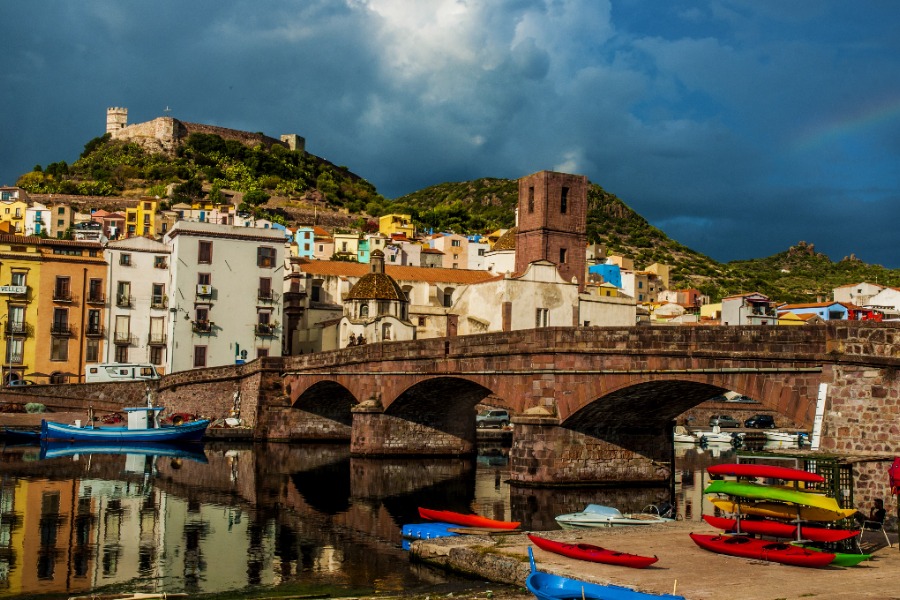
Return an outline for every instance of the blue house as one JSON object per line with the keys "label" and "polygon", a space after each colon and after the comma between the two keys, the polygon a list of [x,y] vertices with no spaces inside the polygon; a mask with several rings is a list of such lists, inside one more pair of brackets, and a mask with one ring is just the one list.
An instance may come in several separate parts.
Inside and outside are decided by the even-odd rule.
{"label": "blue house", "polygon": [[611,264],[599,264],[588,267],[589,277],[599,283],[609,283],[620,289],[622,288],[621,270],[619,265]]}
{"label": "blue house", "polygon": [[847,320],[849,317],[849,310],[845,305],[839,302],[822,302],[819,303],[785,304],[777,307],[777,312],[781,315],[785,313],[791,313],[797,315],[806,315],[813,314],[826,321],[835,320]]}

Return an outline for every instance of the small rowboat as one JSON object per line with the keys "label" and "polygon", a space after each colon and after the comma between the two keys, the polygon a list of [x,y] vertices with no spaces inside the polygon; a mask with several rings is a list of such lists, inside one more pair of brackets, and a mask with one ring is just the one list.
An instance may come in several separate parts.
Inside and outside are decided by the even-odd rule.
{"label": "small rowboat", "polygon": [[579,543],[569,543],[552,540],[528,534],[528,538],[537,546],[543,550],[576,559],[600,563],[624,566],[635,568],[645,568],[659,560],[656,556],[649,557],[620,552],[589,544]]}
{"label": "small rowboat", "polygon": [[528,550],[531,567],[531,571],[526,580],[526,588],[539,600],[685,600],[683,596],[678,596],[666,594],[660,595],[642,592],[621,586],[598,584],[551,574],[537,570],[531,546]]}
{"label": "small rowboat", "polygon": [[831,563],[836,558],[833,553],[813,551],[787,543],[761,540],[739,535],[732,536],[726,535],[711,535],[690,533],[690,536],[697,545],[704,549],[717,553],[746,558],[762,560],[795,566],[810,567],[823,567]]}
{"label": "small rowboat", "polygon": [[[811,526],[802,526],[799,535],[795,524],[769,520],[742,520],[740,522],[740,531],[744,533],[784,538],[794,538],[799,536],[806,540],[817,542],[837,542],[852,538],[859,534],[860,530],[833,529]],[[703,515],[703,519],[712,527],[726,531],[734,531],[737,526],[737,519],[732,519],[707,515]]]}
{"label": "small rowboat", "polygon": [[623,514],[617,508],[595,504],[588,504],[582,512],[570,513],[557,516],[555,519],[560,526],[565,529],[575,529],[605,527],[632,526],[645,526],[666,523],[674,519],[661,517],[657,514],[645,513],[635,513]]}
{"label": "small rowboat", "polygon": [[776,478],[787,481],[800,481],[814,483],[823,483],[825,480],[823,476],[803,470],[777,466],[740,463],[742,464],[720,464],[707,467],[707,471],[713,475],[744,477]]}
{"label": "small rowboat", "polygon": [[759,502],[742,502],[738,504],[732,501],[716,497],[707,497],[712,504],[726,513],[736,513],[739,507],[740,513],[749,515],[790,520],[798,518],[807,521],[814,521],[831,522],[850,517],[858,511],[854,509],[840,509],[836,511],[819,508],[786,504],[778,502],[763,501]]}
{"label": "small rowboat", "polygon": [[518,528],[521,523],[517,522],[503,521],[491,519],[475,514],[465,514],[443,510],[436,510],[419,507],[418,510],[420,516],[425,519],[470,527],[490,528],[499,529],[510,530]]}

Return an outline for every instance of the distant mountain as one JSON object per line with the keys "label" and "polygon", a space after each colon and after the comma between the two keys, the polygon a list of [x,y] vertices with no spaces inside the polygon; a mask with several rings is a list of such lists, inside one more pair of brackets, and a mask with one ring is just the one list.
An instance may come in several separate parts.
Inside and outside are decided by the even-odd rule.
{"label": "distant mountain", "polygon": [[[174,190],[172,202],[211,199],[220,201],[233,193],[243,202],[240,208],[288,225],[316,223],[333,227],[368,229],[378,228],[374,218],[390,213],[410,214],[420,230],[484,233],[513,226],[519,188],[516,180],[489,178],[435,185],[392,200],[382,197],[371,183],[343,167],[306,152],[294,151],[278,145],[249,147],[237,141],[203,133],[190,135],[177,149],[174,157],[148,152],[135,143],[112,140],[108,134],[89,141],[76,163],[57,162],[23,175],[16,184],[32,193],[133,197],[151,194],[166,198],[168,187]],[[780,301],[799,302],[826,299],[834,287],[866,281],[900,287],[900,271],[863,263],[852,256],[835,263],[804,242],[773,257],[721,264],[667,237],[615,196],[594,183],[588,189],[587,240],[605,246],[607,251],[631,258],[639,269],[658,262],[672,266],[671,285],[677,288],[695,287],[715,300],[730,294],[758,291]]]}

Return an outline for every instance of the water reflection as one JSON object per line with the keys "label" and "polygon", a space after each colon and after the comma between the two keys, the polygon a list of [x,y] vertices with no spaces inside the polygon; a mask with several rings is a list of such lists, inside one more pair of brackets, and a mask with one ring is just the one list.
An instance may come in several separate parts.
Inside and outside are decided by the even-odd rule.
{"label": "water reflection", "polygon": [[346,445],[207,445],[204,452],[115,453],[115,449],[6,447],[0,459],[0,596],[85,592],[103,588],[150,592],[220,592],[256,587],[292,586],[294,594],[327,590],[333,593],[415,592],[440,593],[442,588],[476,585],[449,574],[409,562],[401,548],[401,525],[419,521],[418,506],[479,513],[492,518],[522,521],[526,530],[556,530],[555,515],[580,510],[588,503],[607,504],[629,513],[674,497],[681,516],[699,519],[706,465],[730,459],[731,449],[687,448],[678,451],[676,478],[672,486],[641,488],[605,487],[549,489],[508,487],[508,449],[486,447],[473,459],[352,458]]}

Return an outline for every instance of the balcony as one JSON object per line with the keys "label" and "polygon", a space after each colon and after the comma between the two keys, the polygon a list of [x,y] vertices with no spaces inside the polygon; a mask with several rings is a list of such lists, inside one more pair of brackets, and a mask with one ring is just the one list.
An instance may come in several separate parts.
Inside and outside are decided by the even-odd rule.
{"label": "balcony", "polygon": [[13,365],[21,365],[24,363],[23,358],[23,353],[15,353],[9,354],[9,352],[6,356],[6,361],[4,364],[8,366]]}
{"label": "balcony", "polygon": [[133,308],[134,300],[133,296],[122,294],[117,294],[116,299],[116,306],[122,308]]}
{"label": "balcony", "polygon": [[167,335],[163,333],[150,333],[148,336],[148,345],[153,346],[165,346],[167,343]]}
{"label": "balcony", "polygon": [[212,329],[215,323],[211,321],[192,321],[192,331],[199,334],[208,335],[212,333]]}
{"label": "balcony", "polygon": [[255,327],[255,333],[256,337],[273,337],[276,335],[275,331],[275,327],[273,324],[269,324],[257,323]]}
{"label": "balcony", "polygon": [[57,322],[51,323],[50,335],[58,337],[72,337],[73,333],[73,329],[71,325],[67,323]]}
{"label": "balcony", "polygon": [[106,301],[105,298],[105,293],[101,291],[94,291],[89,293],[86,302],[92,305],[104,305]]}
{"label": "balcony", "polygon": [[197,286],[196,293],[197,297],[211,297],[213,292],[212,286],[207,284],[198,284]]}
{"label": "balcony", "polygon": [[89,323],[85,330],[85,336],[94,338],[98,337],[104,337],[104,327],[99,324],[91,324]]}
{"label": "balcony", "polygon": [[269,302],[269,303],[274,301],[274,295],[272,289],[258,289],[258,293],[257,297],[258,301],[263,302]]}
{"label": "balcony", "polygon": [[72,303],[74,298],[70,290],[66,289],[55,289],[53,293],[53,301],[60,303]]}
{"label": "balcony", "polygon": [[158,262],[154,262],[154,268],[161,269],[168,269],[168,265],[167,261],[160,261]]}
{"label": "balcony", "polygon": [[4,328],[5,334],[10,337],[19,338],[29,337],[32,334],[33,328],[29,323],[14,321],[12,322],[7,322]]}
{"label": "balcony", "polygon": [[167,296],[151,296],[151,303],[150,307],[153,309],[163,309],[167,308],[168,304],[168,300]]}
{"label": "balcony", "polygon": [[137,341],[136,337],[129,332],[131,331],[125,332],[116,331],[114,333],[113,340],[114,344],[120,346],[124,346],[137,345]]}
{"label": "balcony", "polygon": [[21,296],[28,296],[29,287],[25,285],[4,285],[0,287],[0,294],[6,295]]}

